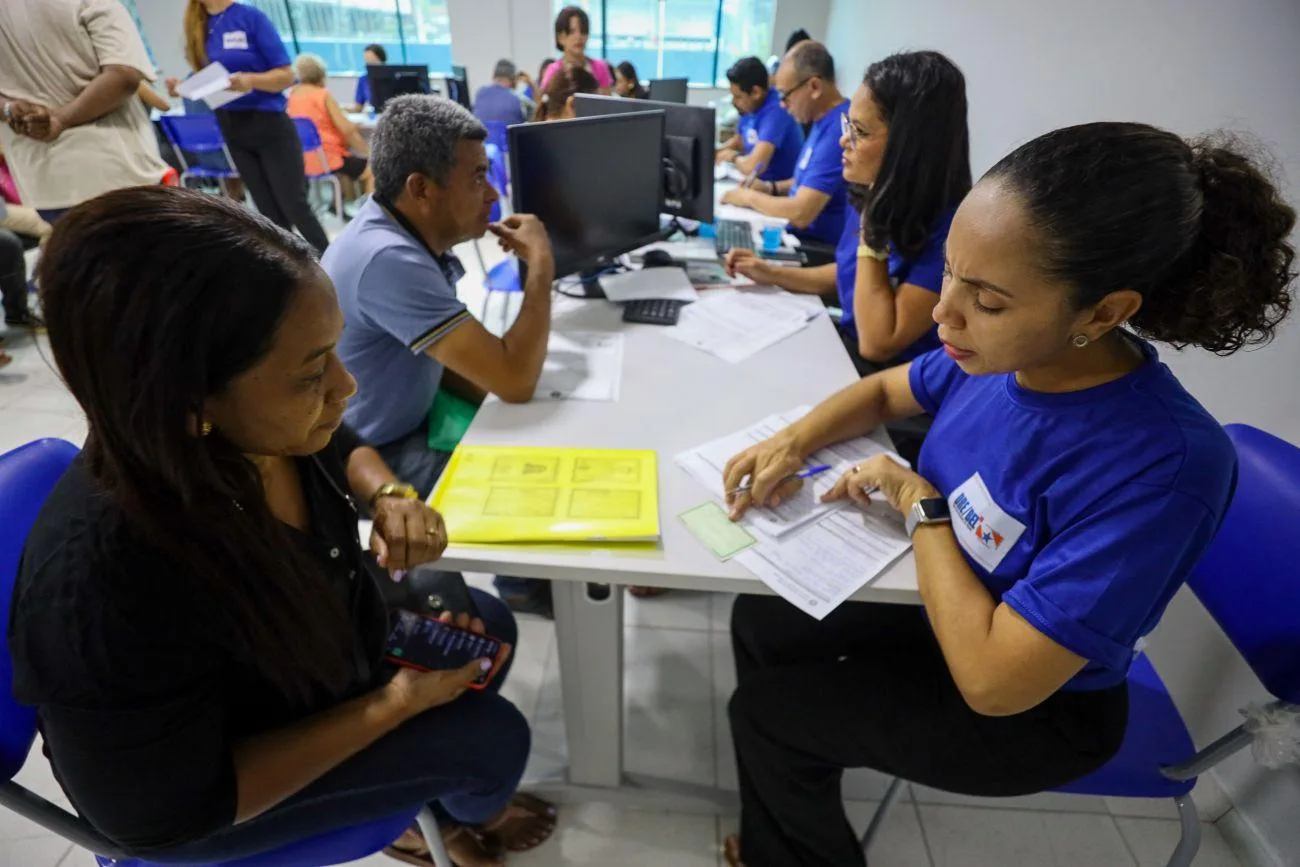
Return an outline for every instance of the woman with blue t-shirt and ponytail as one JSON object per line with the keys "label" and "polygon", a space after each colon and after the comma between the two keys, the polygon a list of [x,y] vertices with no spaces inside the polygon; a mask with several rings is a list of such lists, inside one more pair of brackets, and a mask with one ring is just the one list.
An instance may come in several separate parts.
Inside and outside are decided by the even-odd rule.
{"label": "woman with blue t-shirt and ponytail", "polygon": [[[186,58],[195,72],[219,61],[231,74],[230,89],[245,94],[216,110],[216,118],[238,172],[259,211],[287,231],[296,228],[319,253],[328,246],[328,239],[308,200],[302,141],[286,110],[287,100],[283,93],[294,81],[291,61],[275,26],[261,9],[228,0],[189,0],[185,15]],[[178,79],[172,78],[166,81],[171,96],[177,96]]]}
{"label": "woman with blue t-shirt and ponytail", "polygon": [[827,497],[867,504],[875,492],[906,516],[925,613],[909,607],[849,602],[817,622],[775,597],[742,597],[734,608],[732,630],[739,685],[729,705],[743,802],[740,836],[727,841],[730,864],[847,867],[864,864],[863,852],[840,804],[840,778],[845,767],[868,767],[932,787],[974,796],[1015,796],[1053,789],[1098,769],[1119,750],[1126,730],[1127,674],[1137,641],[1150,632],[1213,538],[1233,494],[1237,459],[1225,432],[1160,362],[1148,339],[1225,354],[1269,340],[1289,310],[1294,250],[1287,240],[1297,217],[1265,175],[1230,143],[1192,141],[1137,123],[1096,123],[1058,130],[1022,146],[991,169],[958,208],[947,240],[944,286],[934,314],[943,348],[863,380],[825,401],[800,422],[731,459],[725,475],[728,491],[750,478],[754,492],[732,498],[733,516],[792,494],[785,481],[815,449],[870,432],[879,424],[928,412],[935,417],[915,473],[881,456],[846,473]]}

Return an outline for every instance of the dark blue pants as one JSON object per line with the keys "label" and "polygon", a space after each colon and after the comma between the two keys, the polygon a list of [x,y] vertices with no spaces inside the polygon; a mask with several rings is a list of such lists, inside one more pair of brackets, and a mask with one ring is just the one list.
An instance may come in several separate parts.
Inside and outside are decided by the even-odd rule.
{"label": "dark blue pants", "polygon": [[[504,810],[522,777],[530,750],[530,730],[524,716],[498,692],[508,672],[509,663],[483,692],[470,691],[452,703],[425,712],[343,763],[276,808],[256,818],[197,842],[143,855],[163,861],[224,861],[265,852],[333,830],[385,818],[428,804],[441,816],[466,824],[483,824]],[[498,598],[470,588],[488,633],[517,647],[518,631],[512,614]]]}

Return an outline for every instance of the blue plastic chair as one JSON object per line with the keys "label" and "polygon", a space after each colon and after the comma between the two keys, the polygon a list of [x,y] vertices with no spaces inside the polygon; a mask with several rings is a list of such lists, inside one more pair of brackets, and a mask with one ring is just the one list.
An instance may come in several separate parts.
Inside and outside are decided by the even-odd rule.
{"label": "blue plastic chair", "polygon": [[508,129],[510,124],[498,121],[482,121],[488,131],[487,144],[495,146],[508,164],[509,145]]}
{"label": "blue plastic chair", "polygon": [[[26,762],[37,732],[37,710],[14,701],[12,662],[7,650],[0,653],[0,780],[0,805],[77,845],[94,852],[101,867],[160,867],[161,863],[134,860],[81,819],[15,783],[12,779]],[[58,439],[39,440],[0,456],[0,595],[6,603],[0,606],[0,629],[7,633],[10,608],[7,601],[12,595],[22,548],[46,498],[79,451],[72,445]],[[218,864],[192,865],[196,867],[326,867],[368,857],[394,842],[417,818],[429,844],[437,867],[453,867],[442,845],[435,817],[427,807],[373,822],[341,829],[271,851]],[[129,797],[129,781],[124,781],[123,797]]]}
{"label": "blue plastic chair", "polygon": [[306,172],[307,181],[314,189],[323,182],[333,186],[333,198],[336,214],[340,220],[344,220],[343,196],[341,183],[335,174],[328,169],[328,159],[323,147],[323,142],[319,131],[312,120],[305,118],[292,118],[302,143],[304,155],[315,154],[325,171],[317,173]]}
{"label": "blue plastic chair", "polygon": [[[1240,471],[1234,499],[1212,544],[1188,580],[1188,585],[1276,700],[1269,707],[1300,704],[1300,585],[1295,572],[1294,517],[1300,513],[1300,448],[1245,424],[1225,428],[1237,451]],[[1198,776],[1250,744],[1253,736],[1241,725],[1197,753],[1192,738],[1164,684],[1146,656],[1139,655],[1128,675],[1130,704],[1128,726],[1120,752],[1098,771],[1057,790],[1066,794],[1175,800],[1183,832],[1167,867],[1189,867],[1200,846],[1201,830],[1191,793]],[[888,809],[899,797],[902,780],[895,778],[862,839],[864,850],[871,844]]]}
{"label": "blue plastic chair", "polygon": [[[239,177],[228,149],[214,115],[209,113],[180,116],[164,115],[158,119],[165,134],[175,150],[183,168],[180,179],[181,186],[186,186],[190,178],[217,180],[225,193],[227,181]],[[193,157],[207,157],[208,164],[192,161]]]}

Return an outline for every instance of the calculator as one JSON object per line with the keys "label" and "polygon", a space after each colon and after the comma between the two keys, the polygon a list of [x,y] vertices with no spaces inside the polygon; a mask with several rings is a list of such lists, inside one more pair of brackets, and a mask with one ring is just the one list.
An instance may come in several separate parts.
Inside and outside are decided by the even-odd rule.
{"label": "calculator", "polygon": [[643,299],[624,303],[623,321],[633,323],[669,326],[677,325],[681,308],[690,302],[679,300],[657,299]]}

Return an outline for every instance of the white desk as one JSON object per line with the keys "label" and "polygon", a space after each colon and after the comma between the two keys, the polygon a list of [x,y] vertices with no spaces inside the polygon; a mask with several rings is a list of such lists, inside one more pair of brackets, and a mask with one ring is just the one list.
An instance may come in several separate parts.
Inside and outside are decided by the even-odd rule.
{"label": "white desk", "polygon": [[[829,319],[821,316],[807,328],[740,365],[730,364],[658,333],[659,327],[623,324],[619,308],[609,302],[560,299],[553,315],[554,331],[622,332],[626,335],[621,398],[615,403],[569,401],[512,405],[496,402],[484,404],[463,441],[470,445],[654,449],[658,453],[661,543],[655,551],[639,553],[608,551],[569,553],[503,546],[450,546],[440,563],[446,569],[552,579],[569,761],[568,783],[575,786],[617,787],[622,784],[623,593],[617,589],[600,595],[592,585],[638,585],[706,591],[770,593],[766,586],[736,563],[720,563],[682,525],[676,516],[709,498],[709,493],[673,463],[677,453],[743,428],[775,412],[818,402],[856,379],[855,372]],[[854,599],[919,604],[913,557],[908,553]]]}

